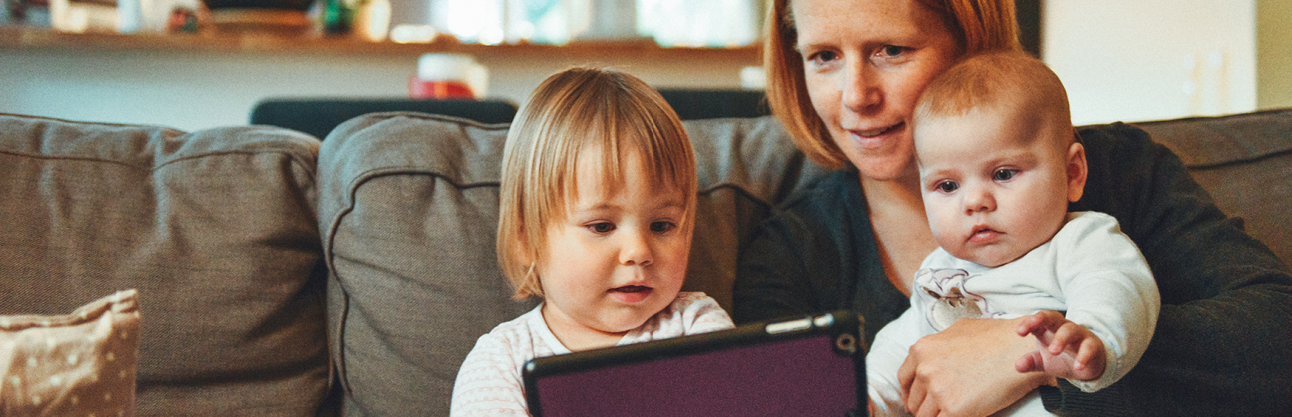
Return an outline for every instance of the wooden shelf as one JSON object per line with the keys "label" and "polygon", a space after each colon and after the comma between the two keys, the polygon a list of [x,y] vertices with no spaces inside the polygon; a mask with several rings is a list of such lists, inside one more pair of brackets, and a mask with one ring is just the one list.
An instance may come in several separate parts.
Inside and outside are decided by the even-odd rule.
{"label": "wooden shelf", "polygon": [[345,37],[301,36],[297,37],[272,34],[245,33],[239,34],[173,34],[167,35],[95,33],[89,34],[62,33],[42,28],[0,27],[0,50],[61,50],[178,52],[215,53],[353,55],[413,55],[432,52],[449,52],[470,54],[479,56],[512,55],[595,57],[631,55],[649,57],[666,57],[705,56],[728,60],[748,61],[755,66],[760,59],[760,49],[755,46],[731,48],[667,48],[658,46],[652,41],[576,43],[560,46],[528,44],[486,45],[464,44],[450,38],[442,37],[431,43],[415,44],[401,44],[388,41],[374,42]]}

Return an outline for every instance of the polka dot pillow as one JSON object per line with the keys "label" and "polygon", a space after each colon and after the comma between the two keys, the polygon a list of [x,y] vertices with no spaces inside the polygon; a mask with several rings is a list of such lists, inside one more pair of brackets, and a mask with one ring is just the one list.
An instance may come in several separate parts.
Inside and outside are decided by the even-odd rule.
{"label": "polka dot pillow", "polygon": [[0,415],[125,416],[134,415],[135,374],[137,363],[139,316],[136,290],[127,290],[110,295],[79,308],[69,315],[51,316],[24,315],[14,316],[0,316],[0,376]]}

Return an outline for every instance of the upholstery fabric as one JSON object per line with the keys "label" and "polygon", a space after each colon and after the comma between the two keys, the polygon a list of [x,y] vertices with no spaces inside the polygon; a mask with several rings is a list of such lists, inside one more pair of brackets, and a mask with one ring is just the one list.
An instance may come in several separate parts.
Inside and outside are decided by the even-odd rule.
{"label": "upholstery fabric", "polygon": [[[319,217],[331,279],[328,289],[332,347],[346,395],[346,415],[395,415],[411,409],[432,415],[446,415],[457,370],[477,338],[499,323],[510,320],[533,308],[538,300],[508,301],[513,290],[498,267],[493,249],[496,236],[500,159],[508,125],[485,125],[459,118],[411,113],[385,113],[365,115],[339,126],[324,143],[319,157]],[[767,216],[775,203],[826,171],[802,158],[774,118],[693,120],[684,123],[691,135],[697,157],[699,192],[695,234],[685,291],[704,291],[729,309],[737,248],[756,222]]]}
{"label": "upholstery fabric", "polygon": [[5,219],[0,238],[0,314],[62,314],[116,289],[137,288],[145,321],[139,340],[137,412],[142,415],[315,415],[328,392],[329,377],[320,243],[314,208],[316,191],[314,179],[318,140],[286,129],[259,127],[228,127],[187,133],[160,127],[72,122],[34,117],[0,115],[0,219]]}
{"label": "upholstery fabric", "polygon": [[1292,207],[1292,108],[1218,117],[1202,117],[1134,124],[1178,154],[1198,183],[1211,193],[1217,205],[1229,215],[1242,218],[1248,233],[1267,245],[1285,262],[1292,262],[1292,212],[1287,208]]}

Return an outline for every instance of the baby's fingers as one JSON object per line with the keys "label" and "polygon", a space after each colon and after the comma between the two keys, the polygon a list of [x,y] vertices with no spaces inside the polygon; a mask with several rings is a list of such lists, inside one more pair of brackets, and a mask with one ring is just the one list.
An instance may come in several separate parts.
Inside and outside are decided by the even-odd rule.
{"label": "baby's fingers", "polygon": [[1051,355],[1058,355],[1062,353],[1070,347],[1072,351],[1076,351],[1089,334],[1092,336],[1086,328],[1075,323],[1070,322],[1066,322],[1057,329],[1053,339],[1047,348]]}
{"label": "baby's fingers", "polygon": [[1092,334],[1082,341],[1074,362],[1073,371],[1077,375],[1077,379],[1084,380],[1092,380],[1101,377],[1105,366],[1106,356],[1105,348],[1102,342],[1098,337]]}
{"label": "baby's fingers", "polygon": [[1047,330],[1055,330],[1067,320],[1057,311],[1045,310],[1032,315],[1028,317],[1021,323],[1017,329],[1018,335],[1023,336],[1030,334],[1034,334],[1039,337]]}
{"label": "baby's fingers", "polygon": [[1033,351],[1019,358],[1016,362],[1015,366],[1017,372],[1023,373],[1045,371],[1042,357],[1040,351]]}

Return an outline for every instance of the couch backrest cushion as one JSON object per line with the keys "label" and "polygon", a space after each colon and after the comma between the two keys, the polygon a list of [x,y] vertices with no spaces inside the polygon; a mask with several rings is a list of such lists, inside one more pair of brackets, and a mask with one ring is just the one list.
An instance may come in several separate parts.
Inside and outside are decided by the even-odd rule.
{"label": "couch backrest cushion", "polygon": [[1242,218],[1248,233],[1267,245],[1285,262],[1292,262],[1292,202],[1292,108],[1218,117],[1201,117],[1134,124],[1150,133],[1151,137],[1174,151],[1186,165],[1195,179],[1211,193],[1217,205],[1229,215]]}
{"label": "couch backrest cushion", "polygon": [[136,407],[139,415],[315,415],[330,389],[320,242],[314,209],[317,139],[284,129],[257,127],[222,128],[188,133],[157,127],[83,123],[0,114],[0,232],[0,314],[66,314],[78,306],[120,290],[137,288],[141,315]]}
{"label": "couch backrest cushion", "polygon": [[[319,159],[319,218],[331,280],[328,287],[333,352],[346,394],[346,415],[447,414],[453,383],[459,366],[480,335],[536,306],[536,300],[521,302],[510,301],[512,290],[496,263],[495,251],[500,156],[508,125],[486,125],[451,117],[411,113],[381,113],[358,117],[338,127],[324,142]],[[685,122],[696,151],[699,189],[695,235],[685,289],[704,291],[729,308],[737,247],[756,223],[768,215],[773,204],[825,172],[796,151],[778,122],[767,117],[754,119],[722,119]]]}

